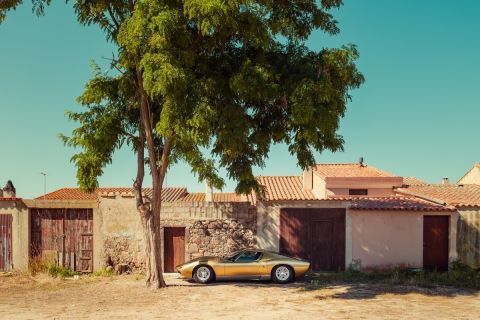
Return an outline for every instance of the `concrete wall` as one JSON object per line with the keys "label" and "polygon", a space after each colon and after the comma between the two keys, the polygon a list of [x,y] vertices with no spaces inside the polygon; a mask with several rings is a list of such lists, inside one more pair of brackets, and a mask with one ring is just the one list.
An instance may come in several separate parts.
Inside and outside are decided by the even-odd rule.
{"label": "concrete wall", "polygon": [[7,214],[12,216],[12,269],[19,271],[28,271],[29,257],[30,229],[29,227],[30,223],[29,219],[28,210],[25,204],[20,200],[0,201],[0,214]]}
{"label": "concrete wall", "polygon": [[[256,219],[255,208],[248,203],[219,203],[197,202],[164,202],[162,206],[161,219],[162,255],[163,259],[163,227],[185,227],[185,260],[205,255],[226,255],[242,247],[255,247]],[[111,259],[114,264],[126,263],[133,269],[144,269],[144,248],[143,231],[134,198],[130,197],[114,196],[116,197],[101,197],[97,213],[97,219],[93,222],[99,227],[95,243],[96,255],[94,270],[100,269],[106,265],[107,259]]]}
{"label": "concrete wall", "polygon": [[474,268],[480,268],[480,207],[459,207],[458,209],[460,214],[458,226],[458,233],[457,242],[459,259]]}
{"label": "concrete wall", "polygon": [[457,258],[456,245],[456,239],[458,214],[445,212],[438,213],[434,212],[402,211],[378,211],[350,210],[350,215],[352,222],[352,260],[360,264],[362,268],[386,269],[396,266],[423,267],[423,216],[435,214],[444,215],[450,215],[449,260],[452,261]]}

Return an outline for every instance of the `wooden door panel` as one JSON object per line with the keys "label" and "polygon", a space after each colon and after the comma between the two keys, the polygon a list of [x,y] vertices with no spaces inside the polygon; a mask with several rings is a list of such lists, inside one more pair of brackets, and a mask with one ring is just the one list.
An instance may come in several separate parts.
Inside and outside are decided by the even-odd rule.
{"label": "wooden door panel", "polygon": [[7,272],[11,271],[12,261],[12,216],[5,214],[0,214],[0,272]]}
{"label": "wooden door panel", "polygon": [[447,271],[448,269],[449,236],[449,216],[424,216],[423,231],[423,267],[428,270],[435,271]]}
{"label": "wooden door panel", "polygon": [[314,221],[311,227],[311,238],[312,250],[311,259],[312,269],[317,270],[331,270],[333,267],[334,261],[333,242],[334,244],[333,233],[333,229],[334,223],[330,220],[326,220],[324,221]]}
{"label": "wooden door panel", "polygon": [[175,272],[175,267],[185,262],[185,228],[181,227],[164,227],[164,272]]}

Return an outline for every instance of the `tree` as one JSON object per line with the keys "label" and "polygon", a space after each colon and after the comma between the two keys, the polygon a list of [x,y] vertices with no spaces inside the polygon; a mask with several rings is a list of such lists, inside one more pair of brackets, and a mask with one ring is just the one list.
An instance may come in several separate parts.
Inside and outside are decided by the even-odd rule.
{"label": "tree", "polygon": [[[164,286],[160,253],[160,212],[163,181],[170,165],[178,161],[186,161],[201,181],[208,180],[214,187],[222,189],[224,182],[216,171],[217,166],[225,168],[229,177],[237,181],[236,191],[240,193],[256,192],[263,193],[251,170],[254,166],[263,167],[272,143],[285,143],[290,153],[295,154],[302,169],[314,164],[313,151],[342,150],[343,140],[337,133],[340,118],[344,115],[351,90],[360,86],[364,78],[354,65],[359,53],[353,45],[314,52],[304,45],[306,40],[315,29],[334,35],[340,31],[330,11],[343,5],[341,0],[322,0],[319,5],[315,0],[190,0],[178,1],[142,0],[77,0],[74,5],[79,23],[100,25],[108,38],[118,44],[118,53],[112,60],[113,75],[104,74],[97,68],[79,101],[87,110],[67,115],[80,124],[70,137],[63,137],[65,143],[83,150],[72,158],[77,167],[78,183],[83,190],[90,191],[98,186],[97,180],[105,166],[111,162],[113,153],[125,143],[131,145],[138,158],[137,175],[133,185],[145,236],[147,284],[158,288]],[[141,192],[146,163],[152,177],[153,199],[145,199]],[[49,0],[33,0],[40,13]]]}

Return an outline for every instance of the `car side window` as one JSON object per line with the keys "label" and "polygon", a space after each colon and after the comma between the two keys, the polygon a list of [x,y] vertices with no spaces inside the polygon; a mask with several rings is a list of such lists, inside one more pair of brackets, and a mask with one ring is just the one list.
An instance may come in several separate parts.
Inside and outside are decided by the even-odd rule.
{"label": "car side window", "polygon": [[261,256],[261,252],[253,251],[246,251],[242,253],[235,261],[236,262],[242,263],[251,262],[257,261]]}

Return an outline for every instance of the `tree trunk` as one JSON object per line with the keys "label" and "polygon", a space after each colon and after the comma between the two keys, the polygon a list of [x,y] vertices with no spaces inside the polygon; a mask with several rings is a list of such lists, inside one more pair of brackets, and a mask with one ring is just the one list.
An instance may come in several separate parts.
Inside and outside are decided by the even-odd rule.
{"label": "tree trunk", "polygon": [[[153,113],[150,107],[148,97],[143,88],[143,82],[142,71],[137,68],[137,88],[141,100],[140,107],[140,123],[139,127],[140,135],[140,140],[137,152],[137,166],[138,164],[137,177],[134,186],[138,209],[140,214],[144,235],[146,267],[146,283],[148,287],[157,288],[167,287],[163,277],[161,250],[160,217],[162,188],[164,179],[168,165],[168,158],[170,151],[170,138],[166,138],[162,153],[161,161],[157,163],[157,156],[155,152],[154,135]],[[145,141],[149,155],[149,162],[152,179],[152,185],[153,189],[152,196],[150,203],[145,202],[142,195],[142,187],[144,172],[144,163],[145,159],[144,155]]]}

